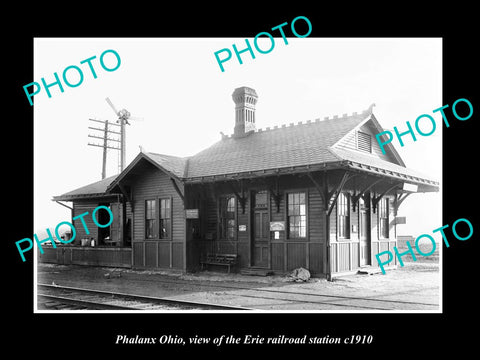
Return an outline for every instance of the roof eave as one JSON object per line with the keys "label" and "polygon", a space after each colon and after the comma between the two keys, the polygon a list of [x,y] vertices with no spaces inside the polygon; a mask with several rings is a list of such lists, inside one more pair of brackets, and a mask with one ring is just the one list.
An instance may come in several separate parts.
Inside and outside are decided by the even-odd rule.
{"label": "roof eave", "polygon": [[89,194],[67,195],[61,195],[52,197],[52,201],[66,201],[85,200],[98,198],[101,199],[114,197],[119,195],[121,194],[111,193],[93,193]]}
{"label": "roof eave", "polygon": [[439,191],[439,182],[431,179],[427,179],[416,176],[404,174],[395,171],[383,169],[375,166],[367,165],[352,161],[348,161],[349,168],[359,171],[366,172],[374,174],[392,178],[406,182],[412,183],[424,186],[431,187],[432,192],[436,192]]}
{"label": "roof eave", "polygon": [[331,170],[345,168],[348,162],[343,160],[341,161],[329,162],[318,164],[309,164],[297,166],[292,166],[280,168],[265,169],[261,170],[215,175],[209,175],[185,178],[185,182],[189,184],[207,182],[212,182],[253,178],[257,178],[269,176],[273,176],[293,174],[324,170]]}
{"label": "roof eave", "polygon": [[427,188],[428,192],[434,192],[439,191],[439,182],[432,180],[405,174],[359,163],[342,159],[341,161],[290,167],[270,169],[217,175],[193,177],[187,178],[184,180],[188,184],[234,180],[272,176],[305,173],[315,171],[341,169],[350,169],[356,171],[366,172],[374,175],[392,178],[396,180],[417,184]]}

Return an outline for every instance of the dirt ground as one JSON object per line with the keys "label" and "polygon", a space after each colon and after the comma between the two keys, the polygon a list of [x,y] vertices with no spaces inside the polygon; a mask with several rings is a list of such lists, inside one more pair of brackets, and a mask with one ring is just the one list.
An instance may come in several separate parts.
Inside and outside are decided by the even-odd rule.
{"label": "dirt ground", "polygon": [[[343,310],[358,309],[356,305],[366,303],[358,298],[385,300],[389,302],[386,307],[381,301],[372,303],[381,309],[386,308],[394,310],[439,310],[438,306],[427,306],[423,304],[439,304],[439,299],[441,279],[438,262],[405,262],[405,266],[392,270],[387,271],[385,275],[381,273],[369,274],[357,274],[338,277],[331,281],[321,278],[312,278],[307,282],[293,282],[289,279],[281,276],[263,277],[256,277],[255,282],[267,285],[269,290],[287,291],[298,295],[299,299],[312,299],[301,294],[320,294],[328,296],[341,296],[346,298],[340,301],[335,299],[336,304],[341,303],[347,305],[343,308],[324,306],[316,306],[309,304],[284,305],[280,304],[272,304],[272,306],[262,306],[263,309],[273,310],[277,309],[284,310],[321,310],[338,309]],[[205,273],[200,276],[211,281],[217,281],[231,283],[239,283],[245,281],[251,281],[251,276],[241,276],[233,277],[223,274]],[[230,303],[235,292],[216,292],[214,300],[212,294],[203,294],[206,299],[217,301],[223,298],[223,301]],[[195,275],[183,275],[182,278],[193,280],[198,276]],[[243,306],[249,306],[249,302],[244,301]],[[197,297],[202,295],[197,293]],[[351,304],[351,308],[347,307]]]}
{"label": "dirt ground", "polygon": [[100,268],[46,264],[38,264],[38,283],[44,283],[87,288],[153,296],[248,307],[263,310],[327,310],[343,311],[357,310],[361,311],[392,310],[439,311],[441,275],[438,262],[432,261],[416,262],[405,262],[405,266],[383,273],[349,275],[336,278],[332,281],[321,278],[312,278],[306,282],[294,282],[285,276],[258,276],[212,272],[208,271],[191,274],[175,274],[159,271],[142,271],[127,269]]}

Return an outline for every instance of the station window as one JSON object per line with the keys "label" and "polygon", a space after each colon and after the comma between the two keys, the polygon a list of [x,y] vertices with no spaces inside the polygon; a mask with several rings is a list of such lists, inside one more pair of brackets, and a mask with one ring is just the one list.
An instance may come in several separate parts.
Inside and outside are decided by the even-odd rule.
{"label": "station window", "polygon": [[379,203],[378,215],[379,217],[379,236],[382,238],[389,238],[389,203],[388,198],[382,198]]}
{"label": "station window", "polygon": [[219,233],[221,239],[234,240],[236,231],[235,216],[236,202],[234,196],[228,196],[226,197],[221,197],[219,203]]}
{"label": "station window", "polygon": [[350,238],[350,214],[349,197],[349,193],[340,193],[337,200],[337,218],[338,238]]}
{"label": "station window", "polygon": [[171,232],[171,201],[170,197],[165,199],[160,199],[160,238],[162,239],[166,239],[170,238]]}
{"label": "station window", "polygon": [[298,193],[289,193],[287,199],[288,206],[287,207],[287,213],[288,235],[288,239],[305,238],[306,236],[306,195],[303,191]]}
{"label": "station window", "polygon": [[147,239],[157,238],[156,231],[156,200],[146,200],[145,207],[145,235]]}

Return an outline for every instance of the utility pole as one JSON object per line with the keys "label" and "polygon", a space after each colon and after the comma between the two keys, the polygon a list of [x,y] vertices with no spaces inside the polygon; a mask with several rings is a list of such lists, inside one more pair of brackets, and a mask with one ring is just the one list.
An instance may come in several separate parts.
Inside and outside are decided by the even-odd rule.
{"label": "utility pole", "polygon": [[102,173],[102,179],[105,179],[106,175],[106,169],[107,151],[107,145],[108,139],[107,141],[108,127],[108,120],[106,120],[105,123],[104,133],[103,154]]}
{"label": "utility pole", "polygon": [[[88,119],[91,121],[100,123],[104,124],[104,128],[89,127],[87,128],[94,130],[103,132],[103,136],[88,134],[88,137],[99,139],[103,140],[103,144],[93,143],[88,143],[89,146],[103,147],[102,179],[106,178],[106,167],[107,153],[107,149],[111,149],[121,151],[123,154],[124,148],[124,133],[123,126],[118,124],[110,123],[106,119],[105,121],[94,119]],[[114,126],[121,127],[120,132],[109,129],[109,126]],[[120,147],[111,146],[109,143],[109,141],[120,143]],[[116,134],[112,136],[120,136],[120,140],[117,138],[108,138],[109,134]]]}
{"label": "utility pole", "polygon": [[125,168],[126,155],[125,132],[125,124],[128,123],[127,119],[126,119],[122,117],[119,118],[120,124],[120,149],[121,147],[120,154],[120,167],[119,172],[123,171]]}

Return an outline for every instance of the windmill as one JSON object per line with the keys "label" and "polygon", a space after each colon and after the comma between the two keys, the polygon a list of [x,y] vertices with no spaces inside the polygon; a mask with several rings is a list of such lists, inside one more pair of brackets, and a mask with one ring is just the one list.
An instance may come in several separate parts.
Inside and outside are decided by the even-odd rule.
{"label": "windmill", "polygon": [[125,109],[118,111],[109,98],[107,96],[106,100],[117,116],[119,120],[115,121],[120,124],[120,159],[121,157],[120,166],[120,172],[124,170],[125,166],[126,151],[125,132],[125,124],[130,125],[129,120],[135,120],[140,121],[144,118],[132,117],[130,112]]}

